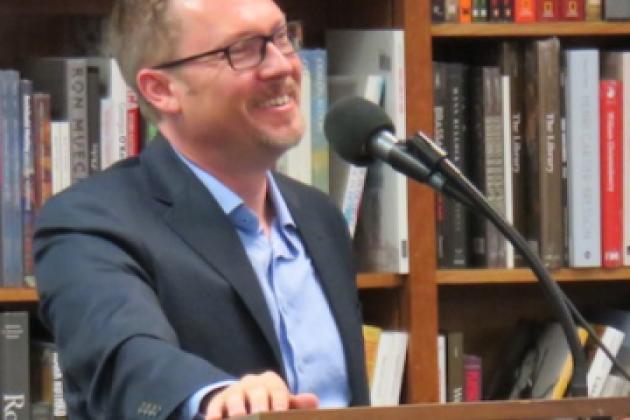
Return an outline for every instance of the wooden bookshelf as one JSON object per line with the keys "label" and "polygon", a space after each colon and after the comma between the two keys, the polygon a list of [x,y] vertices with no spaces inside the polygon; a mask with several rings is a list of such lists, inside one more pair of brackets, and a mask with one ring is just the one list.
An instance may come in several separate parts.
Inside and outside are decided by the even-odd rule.
{"label": "wooden bookshelf", "polygon": [[389,273],[359,273],[357,280],[358,289],[369,289],[398,288],[403,287],[406,275],[404,275]]}
{"label": "wooden bookshelf", "polygon": [[559,23],[531,23],[527,24],[505,23],[475,23],[467,24],[447,23],[433,24],[431,28],[431,35],[436,38],[472,38],[495,37],[520,37],[562,36],[581,37],[600,37],[626,35],[630,35],[630,23],[626,22],[617,23],[611,22],[561,22]]}

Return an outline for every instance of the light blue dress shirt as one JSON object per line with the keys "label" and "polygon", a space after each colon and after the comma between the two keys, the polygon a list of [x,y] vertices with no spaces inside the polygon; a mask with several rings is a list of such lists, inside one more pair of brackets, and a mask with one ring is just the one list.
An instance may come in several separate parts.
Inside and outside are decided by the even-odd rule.
{"label": "light blue dress shirt", "polygon": [[[289,389],[293,393],[311,392],[318,396],[321,407],[343,407],[349,404],[350,394],[344,353],[339,332],[315,270],[300,238],[294,221],[272,176],[268,174],[268,195],[276,214],[267,237],[254,212],[246,206],[241,198],[214,177],[201,169],[176,151],[179,156],[215,198],[234,226],[252,264],[268,307],[280,348]],[[211,384],[195,393],[188,402],[187,411],[182,418],[189,419],[197,412],[201,399],[209,392],[230,383]]]}

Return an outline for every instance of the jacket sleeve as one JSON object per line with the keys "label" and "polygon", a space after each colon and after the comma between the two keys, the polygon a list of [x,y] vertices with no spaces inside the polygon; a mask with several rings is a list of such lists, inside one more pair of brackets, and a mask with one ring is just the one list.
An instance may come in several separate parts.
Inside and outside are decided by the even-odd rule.
{"label": "jacket sleeve", "polygon": [[199,357],[180,349],[177,336],[162,310],[151,282],[151,260],[143,253],[141,244],[127,235],[123,222],[112,212],[102,209],[95,211],[80,204],[53,200],[40,217],[34,240],[37,286],[40,297],[40,317],[53,334],[59,351],[70,418],[119,419],[166,419],[181,404],[196,391],[207,384],[232,378],[225,373]]}

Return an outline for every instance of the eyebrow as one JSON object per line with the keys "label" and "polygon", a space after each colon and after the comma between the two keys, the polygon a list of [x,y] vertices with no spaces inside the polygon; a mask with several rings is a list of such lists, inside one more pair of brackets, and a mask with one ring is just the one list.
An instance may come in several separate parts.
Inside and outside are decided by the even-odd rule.
{"label": "eyebrow", "polygon": [[[261,33],[260,31],[248,30],[244,30],[246,31],[237,32],[233,34],[228,37],[217,47],[212,49],[221,49],[226,48],[240,40],[247,39],[263,35],[267,35],[267,33]],[[283,27],[286,27],[288,24],[286,20],[283,20],[282,22],[276,24],[272,28],[268,33],[272,33]]]}

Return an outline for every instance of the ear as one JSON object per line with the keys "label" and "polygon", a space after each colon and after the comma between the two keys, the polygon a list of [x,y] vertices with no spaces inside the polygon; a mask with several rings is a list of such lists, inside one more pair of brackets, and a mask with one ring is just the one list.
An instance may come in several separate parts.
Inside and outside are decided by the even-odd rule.
{"label": "ear", "polygon": [[174,84],[176,80],[169,74],[165,71],[143,68],[137,73],[136,81],[139,91],[149,103],[155,107],[161,113],[170,114],[179,112],[181,109],[179,100],[174,89]]}

